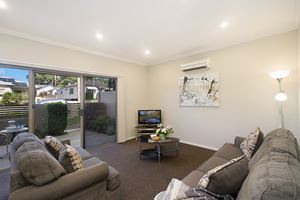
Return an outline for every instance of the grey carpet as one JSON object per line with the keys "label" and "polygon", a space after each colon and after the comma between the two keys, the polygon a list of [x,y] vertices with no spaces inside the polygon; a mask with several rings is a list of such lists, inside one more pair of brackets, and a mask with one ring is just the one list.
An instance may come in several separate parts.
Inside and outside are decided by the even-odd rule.
{"label": "grey carpet", "polygon": [[[165,189],[172,178],[181,179],[209,158],[215,152],[213,151],[185,144],[181,144],[179,157],[177,158],[170,154],[169,156],[163,157],[160,164],[153,158],[145,158],[139,161],[137,142],[133,140],[121,144],[107,144],[103,146],[90,149],[88,151],[102,160],[105,161],[119,171],[121,179],[121,191],[123,200],[152,200],[157,193]],[[7,200],[9,192],[9,172],[0,173],[0,200]]]}
{"label": "grey carpet", "polygon": [[8,199],[9,189],[9,185],[10,181],[9,172],[7,171],[5,172],[0,173],[0,200],[6,200]]}
{"label": "grey carpet", "polygon": [[139,161],[137,142],[132,140],[122,144],[109,144],[101,147],[90,149],[89,152],[105,161],[119,171],[121,180],[121,191],[123,200],[152,200],[157,193],[165,189],[172,178],[182,179],[184,177],[193,170],[195,170],[198,166],[209,158],[215,152],[213,151],[185,144],[181,144],[179,157],[177,158],[170,154],[169,156],[163,157],[160,164],[155,159],[145,158]]}

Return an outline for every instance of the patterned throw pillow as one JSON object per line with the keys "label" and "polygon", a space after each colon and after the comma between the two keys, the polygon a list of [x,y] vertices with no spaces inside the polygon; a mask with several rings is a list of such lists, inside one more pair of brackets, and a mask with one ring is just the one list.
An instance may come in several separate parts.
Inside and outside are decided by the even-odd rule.
{"label": "patterned throw pillow", "polygon": [[201,188],[206,189],[208,185],[210,180],[209,181],[210,176],[217,172],[234,163],[242,159],[245,155],[242,155],[242,156],[235,158],[227,162],[222,165],[218,166],[211,170],[210,170],[199,180],[198,185]]}
{"label": "patterned throw pillow", "polygon": [[78,170],[83,169],[83,163],[82,159],[77,151],[72,146],[65,144],[61,151],[60,152],[59,159],[58,159],[60,163],[65,169],[68,172],[66,173],[71,173]]}
{"label": "patterned throw pillow", "polygon": [[52,136],[46,136],[45,139],[44,144],[45,142],[45,144],[48,149],[56,159],[58,159],[60,152],[60,151],[63,147],[63,144],[56,138]]}
{"label": "patterned throw pillow", "polygon": [[250,160],[253,154],[254,149],[255,149],[258,138],[261,132],[260,128],[256,128],[255,130],[248,135],[244,141],[240,144],[240,148],[246,157]]}

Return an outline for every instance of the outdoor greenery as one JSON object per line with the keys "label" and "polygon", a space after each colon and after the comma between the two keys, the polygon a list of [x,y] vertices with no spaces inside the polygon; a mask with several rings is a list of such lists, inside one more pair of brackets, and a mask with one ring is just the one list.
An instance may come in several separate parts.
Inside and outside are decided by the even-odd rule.
{"label": "outdoor greenery", "polygon": [[114,91],[116,88],[116,79],[111,78],[99,77],[101,78],[97,77],[86,77],[86,84],[88,85],[95,86],[99,88],[103,88],[107,89],[111,91]]}
{"label": "outdoor greenery", "polygon": [[79,116],[68,117],[67,126],[70,127],[75,127],[80,126],[80,116],[78,115]]}
{"label": "outdoor greenery", "polygon": [[114,119],[113,119],[106,115],[101,115],[103,116],[100,116],[95,119],[93,119],[87,120],[87,128],[90,130],[95,131],[99,133],[103,133],[107,135],[114,135],[115,133],[115,124]]}
{"label": "outdoor greenery", "polygon": [[39,126],[36,127],[35,134],[36,134],[41,138],[45,137],[47,135],[60,135],[65,134],[64,131],[66,129],[68,121],[68,109],[67,104],[59,103],[51,103],[47,104],[39,105],[40,106],[36,108],[39,109],[39,115],[43,115],[44,116],[39,116]]}
{"label": "outdoor greenery", "polygon": [[50,85],[60,87],[64,87],[64,86],[77,84],[77,77],[65,76],[57,75],[53,75],[40,73],[36,73],[35,76],[35,84],[44,85]]}
{"label": "outdoor greenery", "polygon": [[88,101],[93,100],[93,91],[88,89],[86,91],[86,100]]}
{"label": "outdoor greenery", "polygon": [[7,92],[3,94],[2,99],[2,104],[7,105],[20,105],[24,99],[22,95],[18,93]]}

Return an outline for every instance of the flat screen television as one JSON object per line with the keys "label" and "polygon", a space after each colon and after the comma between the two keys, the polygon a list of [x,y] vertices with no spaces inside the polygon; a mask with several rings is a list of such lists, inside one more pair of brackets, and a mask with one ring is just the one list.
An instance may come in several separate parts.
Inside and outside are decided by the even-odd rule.
{"label": "flat screen television", "polygon": [[138,110],[138,123],[141,124],[160,124],[161,122],[161,110]]}

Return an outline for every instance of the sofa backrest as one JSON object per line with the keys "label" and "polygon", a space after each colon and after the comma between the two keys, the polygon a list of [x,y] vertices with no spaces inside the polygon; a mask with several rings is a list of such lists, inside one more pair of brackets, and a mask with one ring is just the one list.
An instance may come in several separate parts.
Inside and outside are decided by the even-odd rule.
{"label": "sofa backrest", "polygon": [[10,167],[11,185],[11,192],[22,188],[28,186],[32,184],[41,185],[51,181],[57,179],[60,175],[65,174],[65,170],[54,157],[50,153],[44,144],[44,142],[37,137],[31,133],[21,133],[16,136],[10,146],[10,161],[11,169]]}
{"label": "sofa backrest", "polygon": [[260,200],[271,199],[283,199],[287,200],[292,199],[300,199],[300,173],[299,152],[298,144],[294,136],[289,130],[283,129],[277,129],[267,134],[262,144],[249,163],[249,167],[250,171],[239,192],[237,199],[241,200],[256,199]]}
{"label": "sofa backrest", "polygon": [[264,139],[263,142],[257,151],[251,159],[249,163],[249,165],[250,171],[256,163],[264,156],[272,152],[287,153],[298,160],[299,160],[298,149],[298,145],[297,141],[294,137],[293,133],[286,129],[276,129],[267,134]]}

